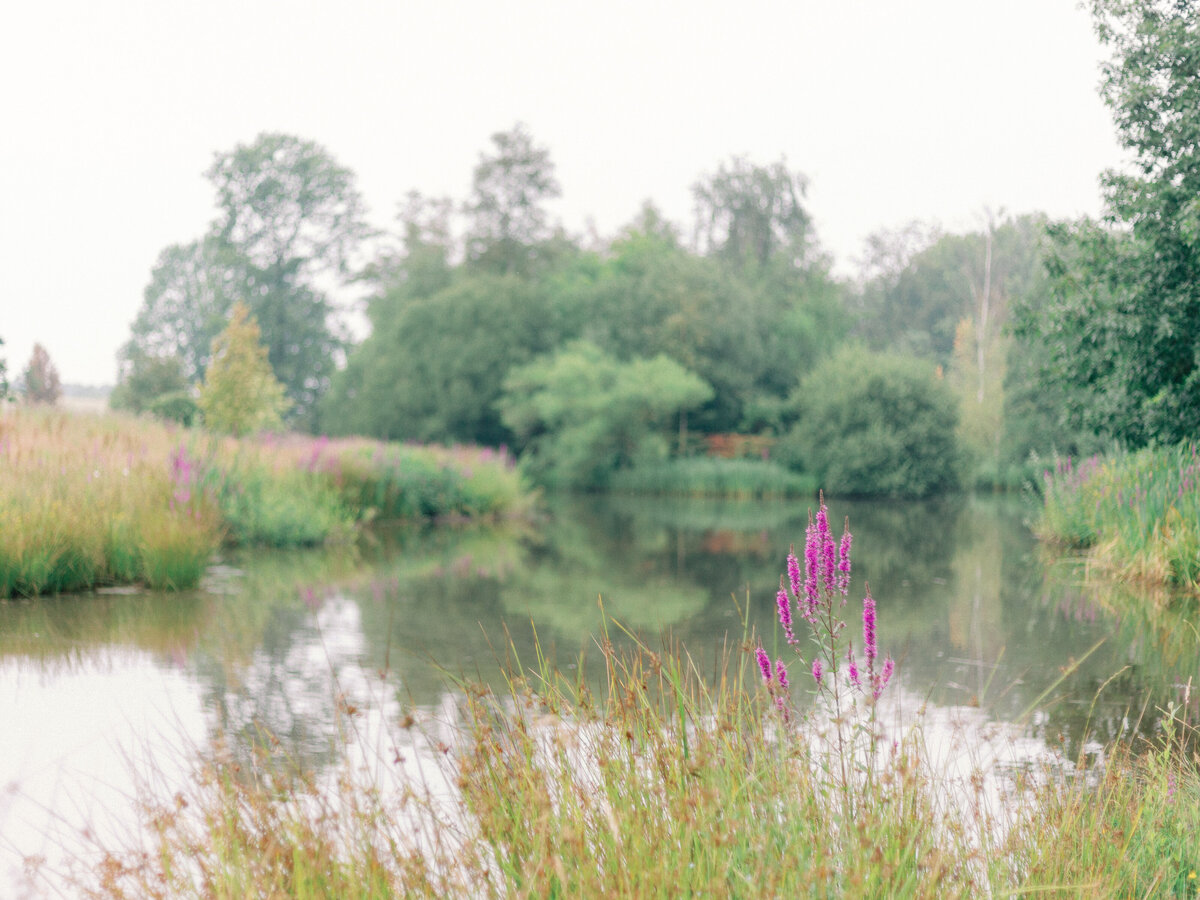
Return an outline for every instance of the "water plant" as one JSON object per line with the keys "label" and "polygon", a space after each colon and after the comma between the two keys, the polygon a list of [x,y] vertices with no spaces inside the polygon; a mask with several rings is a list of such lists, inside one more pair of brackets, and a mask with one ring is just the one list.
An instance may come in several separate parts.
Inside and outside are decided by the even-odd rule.
{"label": "water plant", "polygon": [[1150,447],[1133,453],[1117,452],[1076,463],[1069,459],[1057,460],[1054,467],[1044,471],[1044,505],[1036,527],[1041,537],[1064,546],[1088,550],[1090,566],[1122,581],[1179,588],[1195,593],[1200,587],[1200,457],[1194,440],[1169,447]]}
{"label": "water plant", "polygon": [[[832,755],[823,758],[840,791],[846,815],[853,816],[856,795],[852,783],[856,767],[870,777],[878,736],[875,726],[875,704],[893,675],[894,663],[890,655],[879,661],[875,601],[866,585],[861,611],[862,635],[860,650],[864,671],[860,671],[852,637],[847,637],[842,611],[847,602],[851,578],[852,536],[847,518],[840,541],[836,543],[828,521],[828,512],[822,493],[815,517],[810,513],[805,542],[803,571],[792,547],[776,598],[777,615],[789,648],[795,651],[797,665],[802,668],[801,640],[794,631],[797,616],[809,626],[813,649],[808,667],[820,703],[834,729],[827,739],[819,727],[816,732],[829,742]],[[783,657],[773,663],[762,645],[754,651],[762,679],[785,723],[791,722],[788,667]],[[865,722],[858,717],[862,705],[868,714]]]}

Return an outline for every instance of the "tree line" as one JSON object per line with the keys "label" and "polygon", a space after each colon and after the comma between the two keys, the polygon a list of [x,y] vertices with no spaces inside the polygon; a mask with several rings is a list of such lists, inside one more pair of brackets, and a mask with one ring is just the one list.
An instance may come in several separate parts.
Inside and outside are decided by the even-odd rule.
{"label": "tree line", "polygon": [[[1134,446],[1194,434],[1200,421],[1199,278],[1200,176],[1193,137],[1200,123],[1195,73],[1200,54],[1193,3],[1094,1],[1096,29],[1114,56],[1103,72],[1105,96],[1136,166],[1104,177],[1106,217],[1068,222],[982,211],[978,229],[955,235],[917,224],[871,236],[856,279],[835,278],[805,205],[806,178],[782,161],[724,160],[693,183],[694,219],[685,225],[667,220],[649,200],[634,219],[605,240],[570,234],[552,219],[549,204],[562,193],[549,151],[522,124],[491,136],[464,200],[409,194],[389,235],[370,230],[353,175],[318,144],[271,133],[217,156],[208,173],[218,213],[202,238],[162,251],[121,358],[114,406],[183,418],[194,414],[195,385],[204,381],[215,341],[239,300],[257,324],[270,367],[286,395],[286,421],[295,429],[396,439],[508,444],[545,483],[599,488],[619,468],[706,451],[706,437],[735,434],[763,437],[771,458],[850,493],[918,494],[951,488],[967,478],[1001,483],[1036,453],[1085,451],[1115,440]],[[347,288],[364,293],[369,335],[352,342],[331,296]]]}

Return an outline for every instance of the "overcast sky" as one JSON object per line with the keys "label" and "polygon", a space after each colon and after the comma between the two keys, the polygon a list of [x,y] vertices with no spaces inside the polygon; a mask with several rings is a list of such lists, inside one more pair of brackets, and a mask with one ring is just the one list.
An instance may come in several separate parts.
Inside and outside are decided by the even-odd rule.
{"label": "overcast sky", "polygon": [[984,208],[1067,216],[1099,213],[1098,174],[1122,161],[1108,113],[1097,95],[1101,51],[1076,0],[782,0],[778,2],[494,2],[473,2],[182,0],[42,0],[11,4],[0,17],[0,330],[11,376],[25,366],[35,341],[45,344],[66,383],[113,383],[118,349],[125,340],[160,249],[201,236],[214,214],[211,188],[202,175],[214,156],[265,131],[283,131],[316,141],[355,172],[376,224],[387,225],[407,190],[465,199],[474,167],[491,134],[523,121],[555,161],[564,196],[554,210],[569,230],[582,232],[589,217],[606,237],[632,218],[647,197],[681,224],[690,220],[690,184],[733,154],[766,163],[782,158],[810,179],[808,200],[821,242],[848,274],[867,234],[914,219],[933,220],[954,231],[979,226]]}

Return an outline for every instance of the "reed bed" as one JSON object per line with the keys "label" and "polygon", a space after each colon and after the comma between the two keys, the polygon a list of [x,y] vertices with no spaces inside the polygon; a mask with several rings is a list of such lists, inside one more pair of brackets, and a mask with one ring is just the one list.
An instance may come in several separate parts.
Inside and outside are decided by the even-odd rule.
{"label": "reed bed", "polygon": [[1068,459],[1057,461],[1055,468],[1044,473],[1044,505],[1037,528],[1040,537],[1071,547],[1088,549],[1090,565],[1119,580],[1150,585],[1164,585],[1195,593],[1200,587],[1200,461],[1194,441],[1172,447],[1144,449],[1134,453],[1117,452],[1106,457],[1092,457],[1077,464]]}
{"label": "reed bed", "polygon": [[178,589],[195,585],[221,543],[304,546],[352,539],[358,525],[378,519],[497,517],[527,512],[532,497],[506,454],[479,448],[438,448],[286,436],[237,441],[119,415],[93,416],[38,409],[7,409],[0,413],[0,598],[81,590],[106,584],[141,582],[153,588]]}
{"label": "reed bed", "polygon": [[671,495],[695,497],[720,497],[738,499],[813,496],[817,493],[816,481],[812,477],[792,472],[776,462],[751,459],[729,459],[714,457],[692,457],[671,460],[663,463],[643,465],[616,473],[611,484],[613,491],[625,493]]}

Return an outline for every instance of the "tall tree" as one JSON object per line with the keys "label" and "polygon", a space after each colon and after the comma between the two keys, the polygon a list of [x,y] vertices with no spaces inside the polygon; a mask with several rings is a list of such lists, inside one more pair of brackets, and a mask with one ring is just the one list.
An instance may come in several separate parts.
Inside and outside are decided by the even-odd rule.
{"label": "tall tree", "polygon": [[537,261],[539,251],[552,235],[546,203],[560,196],[561,189],[547,148],[536,145],[527,127],[519,123],[510,130],[492,134],[493,153],[482,156],[474,172],[472,195],[464,208],[470,219],[467,241],[467,257],[480,266],[507,274],[527,274]]}
{"label": "tall tree", "polygon": [[61,387],[59,374],[46,349],[39,343],[35,343],[30,360],[22,375],[22,393],[27,403],[51,405],[55,404],[61,396]]}
{"label": "tall tree", "polygon": [[772,262],[781,261],[786,268],[803,268],[811,264],[811,253],[814,248],[811,218],[802,203],[808,183],[803,175],[789,170],[784,160],[765,165],[754,164],[742,157],[735,157],[727,163],[721,163],[716,172],[702,177],[692,188],[695,210],[695,228],[697,244],[702,253],[715,256],[740,269],[765,270]]}
{"label": "tall tree", "polygon": [[1102,93],[1113,114],[1120,141],[1132,158],[1128,171],[1108,171],[1101,180],[1106,209],[1103,224],[1086,219],[1054,227],[1047,264],[1054,299],[1021,323],[1023,333],[1037,336],[1047,354],[1046,385],[1068,391],[1076,423],[1136,446],[1153,440],[1174,441],[1200,432],[1200,78],[1200,14],[1195,0],[1090,0],[1097,36],[1112,54],[1102,69]]}
{"label": "tall tree", "polygon": [[166,249],[158,260],[127,346],[122,350],[122,382],[135,378],[137,366],[150,365],[168,355],[180,356],[185,377],[196,381],[205,375],[212,338],[219,332],[237,299],[245,302],[259,323],[273,369],[288,390],[293,424],[311,426],[316,399],[326,390],[345,343],[328,290],[351,276],[358,245],[369,233],[354,176],[319,145],[290,135],[268,133],[218,156],[206,174],[216,190],[218,214],[204,239]]}

